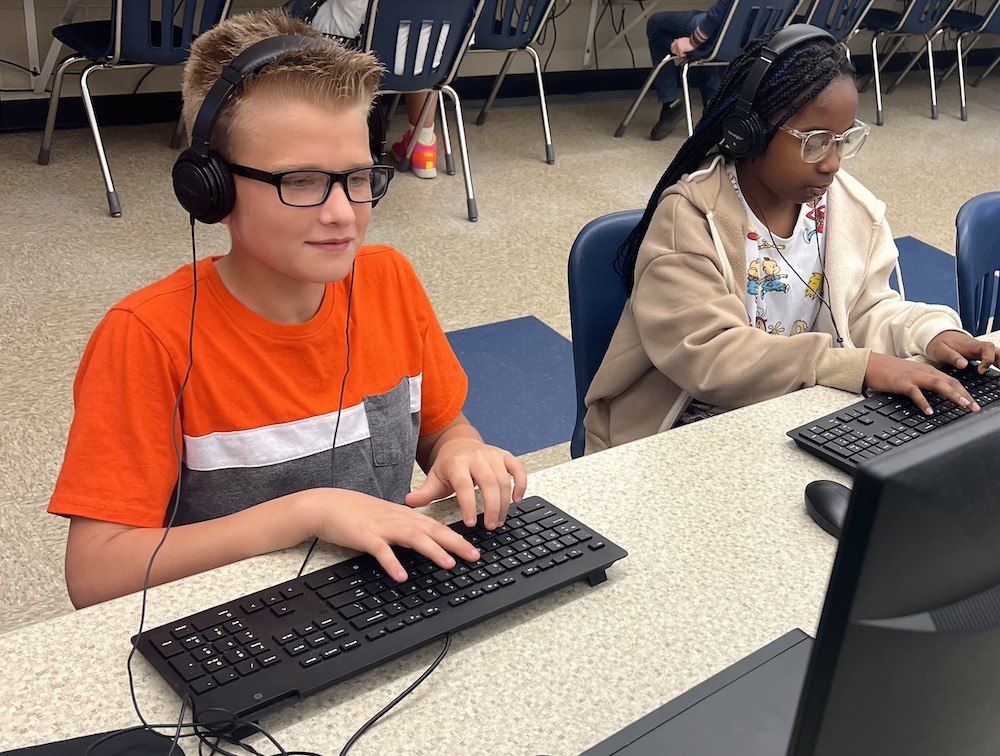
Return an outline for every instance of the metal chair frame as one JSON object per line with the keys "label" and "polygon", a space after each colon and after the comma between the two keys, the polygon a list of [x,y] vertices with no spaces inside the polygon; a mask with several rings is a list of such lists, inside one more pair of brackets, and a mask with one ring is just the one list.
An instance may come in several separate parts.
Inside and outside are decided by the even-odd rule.
{"label": "metal chair frame", "polygon": [[[527,41],[514,47],[505,46],[499,47],[482,46],[485,40],[492,40],[492,44],[504,44],[503,37],[493,34],[491,29],[487,29],[485,21],[493,17],[485,8],[479,19],[473,45],[469,48],[468,53],[486,53],[507,52],[499,73],[495,79],[489,95],[476,120],[476,125],[482,125],[486,120],[501,86],[517,53],[523,51],[531,57],[538,89],[547,163],[552,164],[556,161],[552,140],[539,56],[533,46],[537,41],[547,20],[550,16],[556,0],[524,0],[521,9],[521,18],[530,17],[531,12],[542,2],[545,6],[544,10],[538,17],[538,24]],[[506,0],[502,21],[503,29],[512,28],[511,23],[517,3],[512,0]],[[493,8],[494,12],[498,7],[502,7],[505,0],[487,0],[488,6]],[[524,30],[525,35],[531,30]]]}
{"label": "metal chair frame", "polygon": [[[454,104],[456,121],[466,194],[468,219],[473,222],[478,221],[478,213],[467,146],[461,103],[458,94],[450,85],[457,74],[465,52],[468,48],[485,0],[469,0],[473,10],[471,22],[466,30],[457,55],[451,65],[438,81],[428,86],[415,89],[400,89],[389,86],[380,87],[379,94],[397,95],[425,92],[436,94],[441,108],[441,124],[449,174],[454,174],[454,169],[444,96],[446,93]],[[370,0],[364,28],[364,50],[374,52],[374,43],[380,0]],[[435,101],[434,96],[427,96],[415,128],[414,135],[427,123]],[[412,137],[400,166],[401,170],[408,170],[418,140]],[[419,28],[411,29],[409,47],[416,49]],[[432,32],[431,39],[426,47],[432,60],[437,41]],[[426,8],[433,8],[434,3],[427,3]],[[419,14],[431,15],[426,9]],[[389,110],[390,115],[394,109],[394,104]]]}
{"label": "metal chair frame", "polygon": [[[935,18],[928,23],[925,17],[931,12],[930,6],[936,0],[910,0],[894,29],[874,31],[871,42],[873,73],[869,81],[873,78],[876,86],[876,102],[877,108],[876,125],[880,126],[884,125],[884,112],[881,88],[881,72],[908,37],[920,35],[924,37],[928,63],[931,98],[931,118],[936,120],[938,116],[936,81],[934,72],[933,51],[933,41],[943,33],[945,20],[948,14],[954,7],[957,0],[940,4]],[[885,94],[891,93],[917,62],[923,53],[917,52]],[[877,47],[880,39],[884,36],[888,40],[895,38],[891,45],[883,55],[884,60],[880,65]],[[925,27],[914,31],[904,31],[908,26]],[[867,89],[867,81],[861,91]],[[920,16],[914,20],[916,13]]]}
{"label": "metal chair frame", "polygon": [[[122,32],[124,0],[114,0],[111,23],[113,39],[110,53],[103,60],[93,60],[85,55],[74,53],[63,59],[55,70],[45,127],[37,161],[38,165],[46,165],[50,162],[52,141],[64,77],[67,71],[77,63],[89,62],[80,73],[80,89],[85,110],[94,141],[105,187],[110,217],[121,217],[122,211],[120,199],[115,188],[93,105],[93,100],[89,84],[90,75],[99,70],[111,70],[137,68],[151,69],[164,64],[158,63],[122,63]],[[173,149],[180,147],[183,134],[183,122],[179,119],[170,143]],[[223,0],[219,21],[229,15],[231,0]],[[161,24],[170,25],[172,34],[173,19],[161,19]],[[192,6],[190,19],[185,19],[193,24],[195,10]],[[199,28],[204,31],[203,22],[199,18]]]}
{"label": "metal chair frame", "polygon": [[[937,82],[938,87],[957,69],[959,74],[960,90],[960,108],[961,120],[968,121],[966,89],[965,62],[968,54],[981,38],[983,34],[993,34],[1000,33],[1000,0],[996,0],[987,11],[980,26],[974,29],[959,32],[956,42],[956,61],[942,76]],[[975,82],[972,86],[977,86],[1000,61],[999,56]],[[964,43],[967,37],[972,37],[967,46]],[[950,28],[946,16],[945,25],[946,29]]]}
{"label": "metal chair frame", "polygon": [[[724,46],[733,44],[727,37],[734,20],[744,7],[750,5],[750,10],[745,12],[748,21],[741,30],[742,34],[740,48],[749,40],[771,31],[788,25],[793,17],[794,11],[797,4],[796,0],[788,0],[776,21],[772,16],[779,3],[770,6],[765,22],[760,24],[760,14],[754,15],[755,4],[761,0],[735,0],[715,37],[711,47],[704,55],[694,60],[683,58],[681,77],[686,120],[689,137],[693,132],[693,124],[688,75],[691,66],[711,66],[728,65],[731,58],[727,55],[725,60],[719,59],[719,55],[724,53]],[[667,63],[676,60],[677,56],[667,54],[652,70],[623,120],[614,133],[616,137],[622,137],[627,130],[631,120],[656,77]]]}

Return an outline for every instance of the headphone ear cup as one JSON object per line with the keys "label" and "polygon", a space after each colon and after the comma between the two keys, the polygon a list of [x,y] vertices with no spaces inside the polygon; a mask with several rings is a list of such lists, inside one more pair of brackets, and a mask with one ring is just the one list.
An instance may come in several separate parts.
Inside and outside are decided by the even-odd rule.
{"label": "headphone ear cup", "polygon": [[235,200],[235,191],[231,172],[223,160],[216,153],[210,153],[207,158],[189,149],[179,156],[172,171],[174,192],[181,206],[195,219],[206,224],[214,224],[226,217],[232,210]]}
{"label": "headphone ear cup", "polygon": [[738,114],[730,115],[723,123],[722,136],[720,147],[726,156],[734,160],[748,159],[762,153],[766,147],[767,132],[756,113],[752,112],[746,115]]}

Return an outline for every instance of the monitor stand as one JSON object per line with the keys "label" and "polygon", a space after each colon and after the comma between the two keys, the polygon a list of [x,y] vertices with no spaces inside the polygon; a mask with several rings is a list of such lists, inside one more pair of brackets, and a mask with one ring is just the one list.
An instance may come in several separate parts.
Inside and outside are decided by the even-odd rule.
{"label": "monitor stand", "polygon": [[670,754],[689,756],[717,756],[721,754],[740,754],[744,756],[773,756],[787,752],[798,704],[814,639],[796,628],[678,697],[585,752],[582,756],[666,756]]}

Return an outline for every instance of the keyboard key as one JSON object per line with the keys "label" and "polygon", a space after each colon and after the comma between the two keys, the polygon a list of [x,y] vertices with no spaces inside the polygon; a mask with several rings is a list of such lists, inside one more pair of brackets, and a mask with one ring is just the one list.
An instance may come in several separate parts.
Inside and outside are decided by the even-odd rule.
{"label": "keyboard key", "polygon": [[317,654],[302,659],[299,663],[301,667],[306,668],[318,663],[322,660],[321,655]]}
{"label": "keyboard key", "polygon": [[319,632],[309,637],[305,638],[305,641],[313,648],[324,645],[330,641],[325,634],[321,632]]}
{"label": "keyboard key", "polygon": [[305,637],[315,633],[320,629],[313,623],[308,623],[303,625],[298,625],[293,628],[294,632],[300,637]]}
{"label": "keyboard key", "polygon": [[286,653],[292,656],[297,656],[309,650],[309,644],[302,640],[298,640],[283,647]]}
{"label": "keyboard key", "polygon": [[232,669],[228,669],[216,673],[212,676],[216,683],[221,686],[239,679],[238,673]]}
{"label": "keyboard key", "polygon": [[234,665],[250,656],[247,652],[240,648],[235,648],[225,652],[224,657],[229,664]]}
{"label": "keyboard key", "polygon": [[346,651],[351,651],[360,646],[360,641],[356,639],[352,639],[340,645],[341,650]]}
{"label": "keyboard key", "polygon": [[596,551],[605,548],[606,544],[603,540],[598,540],[592,542],[588,544],[588,548],[593,551]]}
{"label": "keyboard key", "polygon": [[181,643],[174,639],[166,639],[155,645],[157,650],[163,658],[168,659],[181,653],[185,650]]}
{"label": "keyboard key", "polygon": [[363,629],[386,620],[390,617],[381,610],[376,610],[367,614],[359,616],[351,620],[351,624],[358,629]]}
{"label": "keyboard key", "polygon": [[287,616],[295,612],[295,608],[285,603],[273,606],[271,606],[271,610],[274,615],[280,617]]}
{"label": "keyboard key", "polygon": [[297,639],[297,635],[292,631],[276,634],[272,636],[275,641],[280,645],[284,645],[293,641]]}
{"label": "keyboard key", "polygon": [[306,586],[313,590],[315,590],[321,587],[340,580],[338,576],[334,574],[331,569],[325,569],[306,576],[304,582]]}
{"label": "keyboard key", "polygon": [[247,659],[236,665],[235,670],[242,676],[247,676],[256,672],[262,668],[259,662],[255,659]]}
{"label": "keyboard key", "polygon": [[192,690],[197,694],[201,694],[209,690],[216,688],[219,684],[211,677],[206,677],[194,680],[191,684]]}
{"label": "keyboard key", "polygon": [[217,657],[213,657],[203,663],[203,667],[207,672],[212,673],[226,668],[226,663],[221,659]]}
{"label": "keyboard key", "polygon": [[193,660],[188,655],[180,659],[174,659],[170,661],[170,665],[185,682],[189,682],[204,675],[205,672],[201,664]]}

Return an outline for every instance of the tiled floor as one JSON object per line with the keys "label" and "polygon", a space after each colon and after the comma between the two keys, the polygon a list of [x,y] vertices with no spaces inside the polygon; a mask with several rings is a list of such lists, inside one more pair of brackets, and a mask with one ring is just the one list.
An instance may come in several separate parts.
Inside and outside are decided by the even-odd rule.
{"label": "tiled floor", "polygon": [[[105,129],[107,149],[125,211],[121,219],[109,219],[89,131],[57,132],[50,166],[35,165],[39,133],[0,135],[0,184],[3,188],[0,282],[0,567],[0,631],[70,610],[61,575],[65,523],[43,511],[60,462],[71,411],[71,384],[85,340],[105,309],[124,294],[183,265],[190,257],[186,220],[170,194],[169,171],[176,154],[167,148],[171,124]],[[682,140],[679,134],[656,144],[645,139],[657,109],[651,99],[638,113],[625,139],[611,137],[628,104],[623,101],[553,104],[550,112],[558,162],[546,166],[537,108],[496,108],[484,127],[468,126],[480,222],[467,222],[461,176],[425,181],[401,174],[377,211],[368,238],[396,245],[411,257],[447,331],[531,314],[569,337],[565,258],[576,232],[589,220],[604,213],[641,206]],[[1000,73],[970,92],[970,122],[958,121],[957,82],[951,79],[941,90],[941,118],[930,121],[926,83],[916,74],[886,100],[887,126],[874,129],[868,146],[848,167],[887,203],[894,235],[911,235],[943,250],[954,251],[954,213],[968,197],[1000,186]],[[220,227],[198,228],[199,254],[225,252],[225,231]],[[527,455],[529,468],[537,469],[568,459],[567,444]],[[862,94],[860,118],[873,121],[873,94]]]}

